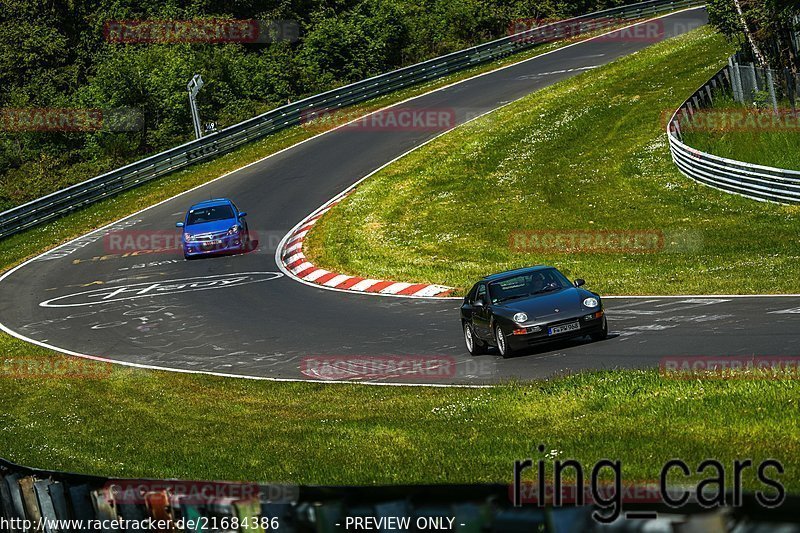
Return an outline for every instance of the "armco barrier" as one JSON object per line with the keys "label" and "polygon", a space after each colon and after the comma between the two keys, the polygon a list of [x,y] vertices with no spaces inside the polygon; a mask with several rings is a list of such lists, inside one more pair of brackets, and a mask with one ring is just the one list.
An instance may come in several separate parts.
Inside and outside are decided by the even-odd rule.
{"label": "armco barrier", "polygon": [[612,19],[636,20],[687,7],[704,5],[703,0],[650,0],[645,2],[618,7],[581,16],[532,29],[354,83],[283,106],[218,132],[157,154],[11,209],[0,213],[0,238],[8,236],[190,165],[216,157],[246,143],[299,123],[305,113],[311,111],[324,113],[367,100],[414,84],[439,78],[445,75],[522,51],[542,43],[555,40],[560,26],[566,35],[577,22],[595,20],[595,25],[587,24],[591,30],[610,26]]}
{"label": "armco barrier", "polygon": [[681,120],[690,118],[697,110],[713,105],[714,90],[731,87],[730,67],[726,66],[684,102],[682,106],[673,114],[667,126],[667,131],[672,158],[680,171],[691,179],[726,192],[757,200],[788,204],[800,203],[800,172],[758,165],[729,159],[699,151],[685,144],[682,139]]}

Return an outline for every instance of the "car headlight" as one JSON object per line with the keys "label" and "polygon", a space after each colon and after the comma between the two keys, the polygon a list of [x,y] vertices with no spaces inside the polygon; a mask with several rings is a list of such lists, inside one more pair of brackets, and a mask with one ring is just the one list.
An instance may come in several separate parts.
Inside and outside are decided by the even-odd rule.
{"label": "car headlight", "polygon": [[513,317],[514,322],[521,323],[523,323],[528,320],[528,318],[527,314],[520,312],[521,313],[516,313]]}
{"label": "car headlight", "polygon": [[599,303],[597,299],[592,297],[588,297],[590,298],[586,298],[583,302],[583,305],[588,308],[592,308],[596,307],[600,304]]}
{"label": "car headlight", "polygon": [[239,225],[234,225],[228,230],[227,234],[230,235],[238,234],[239,233],[241,228],[240,227]]}
{"label": "car headlight", "polygon": [[192,235],[188,233],[184,233],[184,240],[187,241],[191,241],[193,240],[193,236]]}

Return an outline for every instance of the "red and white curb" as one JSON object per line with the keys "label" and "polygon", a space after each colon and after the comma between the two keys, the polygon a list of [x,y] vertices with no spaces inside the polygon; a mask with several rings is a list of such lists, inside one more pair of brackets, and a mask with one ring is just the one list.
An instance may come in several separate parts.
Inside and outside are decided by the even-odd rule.
{"label": "red and white curb", "polygon": [[301,222],[284,240],[279,253],[281,269],[291,277],[308,284],[318,285],[322,288],[388,296],[427,298],[439,298],[452,296],[452,288],[443,285],[401,282],[366,278],[333,272],[317,267],[306,258],[302,249],[305,236],[319,219],[348,195],[349,191],[333,200]]}

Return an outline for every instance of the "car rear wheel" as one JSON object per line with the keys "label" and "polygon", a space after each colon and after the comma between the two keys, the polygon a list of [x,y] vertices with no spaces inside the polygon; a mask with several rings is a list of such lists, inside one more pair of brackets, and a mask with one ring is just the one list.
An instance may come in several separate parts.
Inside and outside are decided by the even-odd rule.
{"label": "car rear wheel", "polygon": [[498,324],[495,328],[495,337],[497,346],[501,356],[504,358],[508,358],[513,355],[513,351],[507,343],[507,342],[500,326]]}
{"label": "car rear wheel", "polygon": [[606,339],[608,335],[608,327],[607,320],[605,316],[603,316],[603,323],[601,331],[597,333],[590,334],[590,338],[594,341],[598,341]]}
{"label": "car rear wheel", "polygon": [[473,356],[486,354],[486,345],[481,341],[475,337],[471,324],[467,322],[464,322],[463,326],[465,341],[468,351]]}

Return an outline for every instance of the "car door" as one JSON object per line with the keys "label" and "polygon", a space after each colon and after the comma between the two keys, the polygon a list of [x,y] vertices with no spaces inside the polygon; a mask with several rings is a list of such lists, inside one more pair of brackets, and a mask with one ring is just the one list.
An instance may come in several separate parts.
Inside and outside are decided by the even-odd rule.
{"label": "car door", "polygon": [[482,283],[478,285],[473,306],[473,310],[472,317],[474,334],[483,340],[487,340],[491,338],[491,334],[489,328],[490,319],[489,302],[487,291],[486,284]]}

